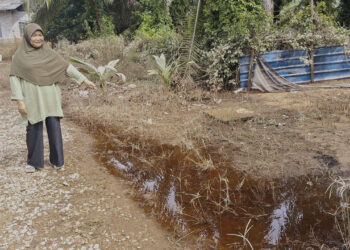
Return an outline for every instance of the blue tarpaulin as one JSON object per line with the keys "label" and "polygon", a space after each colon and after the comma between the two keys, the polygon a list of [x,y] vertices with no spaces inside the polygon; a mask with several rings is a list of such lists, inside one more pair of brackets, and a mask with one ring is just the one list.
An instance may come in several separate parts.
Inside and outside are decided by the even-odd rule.
{"label": "blue tarpaulin", "polygon": [[[265,53],[261,55],[271,68],[275,70],[278,74],[282,76],[292,83],[301,84],[305,84],[311,82],[310,65],[307,65],[303,59],[308,59],[307,52],[303,50],[282,50],[278,51],[274,51]],[[350,78],[350,55],[346,54],[343,46],[332,46],[330,47],[323,47],[315,48],[314,53],[314,78],[315,82],[340,79]],[[244,56],[240,58],[240,86],[245,89],[248,85],[248,80],[250,56]]]}

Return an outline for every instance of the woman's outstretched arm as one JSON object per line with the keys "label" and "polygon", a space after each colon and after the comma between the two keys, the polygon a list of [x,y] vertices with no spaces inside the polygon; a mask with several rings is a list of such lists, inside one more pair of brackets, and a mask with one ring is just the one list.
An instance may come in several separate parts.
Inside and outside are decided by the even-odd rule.
{"label": "woman's outstretched arm", "polygon": [[72,80],[78,83],[79,85],[84,84],[89,88],[94,89],[96,89],[96,87],[94,83],[90,81],[80,72],[71,64],[70,64],[67,69],[67,76]]}

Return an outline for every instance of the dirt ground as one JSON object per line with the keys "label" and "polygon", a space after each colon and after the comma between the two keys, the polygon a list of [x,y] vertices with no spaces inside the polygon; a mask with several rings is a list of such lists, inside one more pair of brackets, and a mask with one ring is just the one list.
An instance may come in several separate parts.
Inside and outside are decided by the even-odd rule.
{"label": "dirt ground", "polygon": [[[57,171],[48,166],[47,161],[43,170],[32,174],[24,173],[26,155],[25,136],[25,126],[17,124],[17,114],[16,105],[9,100],[10,94],[6,85],[4,72],[2,70],[0,96],[0,166],[2,173],[0,177],[0,249],[146,249],[176,249],[180,246],[174,242],[169,234],[153,219],[145,215],[142,209],[127,195],[127,187],[123,180],[111,176],[104,167],[95,160],[93,146],[94,141],[87,131],[78,127],[67,119],[63,119],[63,132],[65,152],[65,169]],[[45,150],[45,157],[48,158],[47,143],[46,139]],[[8,65],[0,64],[1,69],[7,69]]]}
{"label": "dirt ground", "polygon": [[[25,157],[24,128],[16,125],[16,109],[7,98],[9,94],[7,87],[1,87],[1,155],[5,174],[1,178],[0,200],[3,215],[0,219],[0,227],[3,234],[0,245],[5,248],[34,247],[52,249],[74,246],[107,249],[169,249],[180,248],[158,224],[146,216],[126,194],[130,188],[123,180],[111,176],[95,155],[94,140],[84,128],[103,134],[121,157],[140,159],[150,168],[162,163],[165,157],[173,157],[172,152],[166,152],[165,148],[178,147],[181,152],[180,157],[188,158],[199,170],[221,169],[223,174],[227,168],[259,180],[280,180],[286,178],[304,176],[333,175],[350,176],[350,158],[347,152],[350,145],[350,89],[320,89],[312,91],[266,94],[258,93],[241,93],[237,95],[230,93],[208,94],[203,91],[176,93],[158,85],[132,79],[123,85],[118,84],[109,86],[108,99],[104,102],[100,91],[89,92],[69,82],[63,86],[63,100],[66,117],[63,122],[66,158],[66,170],[59,173],[48,167],[43,171],[30,175],[22,172]],[[6,75],[8,64],[0,65],[0,74]],[[228,175],[227,180],[237,188]],[[174,158],[174,163],[181,162]],[[163,150],[153,150],[157,147]]]}
{"label": "dirt ground", "polygon": [[[198,167],[206,168],[216,168],[224,164],[232,168],[257,178],[280,178],[314,174],[323,174],[331,172],[344,175],[348,172],[350,160],[347,154],[347,149],[349,145],[349,131],[350,89],[323,89],[312,91],[266,94],[258,93],[244,93],[237,95],[231,93],[217,94],[209,100],[200,100],[190,101],[185,97],[174,97],[175,94],[160,90],[152,92],[141,84],[131,90],[128,86],[117,86],[111,89],[110,104],[98,104],[94,101],[100,99],[96,96],[86,97],[81,97],[77,94],[66,95],[69,112],[74,120],[86,126],[101,128],[112,137],[116,135],[124,138],[117,138],[126,144],[129,137],[137,137],[141,142],[135,147],[147,150],[149,141],[161,145],[178,145],[185,151],[196,151],[198,155]],[[248,113],[248,117],[242,117],[241,110]],[[69,100],[76,100],[72,106]],[[223,119],[228,113],[229,119]],[[327,159],[332,160],[331,165]]]}

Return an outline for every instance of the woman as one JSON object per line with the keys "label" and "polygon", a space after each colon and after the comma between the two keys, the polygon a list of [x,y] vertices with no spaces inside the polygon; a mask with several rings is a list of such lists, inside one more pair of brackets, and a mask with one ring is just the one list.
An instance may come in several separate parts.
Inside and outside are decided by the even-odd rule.
{"label": "woman", "polygon": [[60,120],[63,116],[61,104],[61,91],[59,85],[66,75],[79,84],[83,83],[89,88],[95,89],[95,85],[91,82],[73,66],[67,62],[58,54],[49,47],[44,41],[43,31],[39,25],[33,23],[27,25],[24,30],[24,39],[14,55],[10,70],[11,99],[17,102],[19,112],[23,121],[27,124],[26,142],[28,151],[27,164],[24,172],[31,173],[44,167],[43,132],[43,122],[45,121],[49,140],[50,156],[50,164],[56,169],[62,168],[64,164],[62,137],[60,124]]}

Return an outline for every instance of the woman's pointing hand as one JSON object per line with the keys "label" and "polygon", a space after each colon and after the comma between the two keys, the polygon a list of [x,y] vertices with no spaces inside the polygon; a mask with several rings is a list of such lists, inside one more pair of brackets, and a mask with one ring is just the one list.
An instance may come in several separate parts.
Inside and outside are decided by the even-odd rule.
{"label": "woman's pointing hand", "polygon": [[96,85],[92,82],[88,80],[86,80],[83,82],[88,88],[92,89],[96,89]]}

